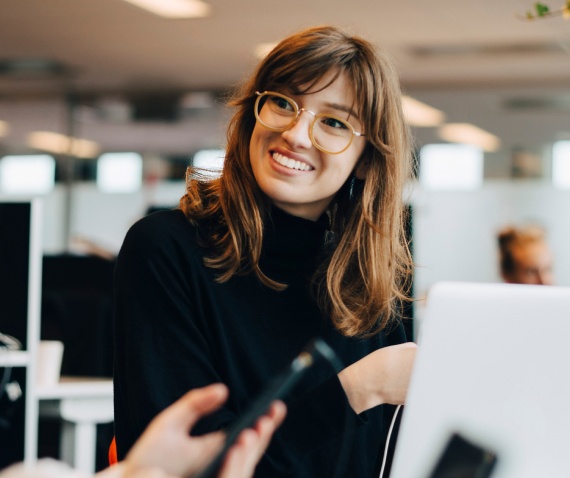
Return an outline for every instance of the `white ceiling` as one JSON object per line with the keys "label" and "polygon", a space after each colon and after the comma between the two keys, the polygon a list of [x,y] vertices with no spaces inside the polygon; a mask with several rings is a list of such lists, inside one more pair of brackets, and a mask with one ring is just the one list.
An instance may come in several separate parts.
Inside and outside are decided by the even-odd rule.
{"label": "white ceiling", "polygon": [[[303,27],[327,23],[342,25],[383,47],[393,58],[400,72],[403,85],[408,93],[445,111],[450,121],[468,121],[499,135],[511,149],[517,141],[523,146],[538,145],[556,138],[570,137],[570,23],[560,17],[531,22],[516,17],[532,7],[533,0],[401,0],[389,2],[385,0],[209,0],[214,14],[207,19],[171,20],[158,17],[120,0],[0,0],[0,59],[46,58],[60,62],[70,70],[68,77],[49,80],[0,76],[0,120],[9,121],[13,126],[10,135],[0,141],[7,148],[21,146],[26,131],[58,118],[58,127],[66,129],[65,112],[58,97],[71,91],[85,98],[99,98],[92,106],[120,95],[147,97],[192,91],[225,90],[239,83],[256,63],[254,48],[261,42],[273,42]],[[82,134],[100,142],[104,149],[132,148],[129,143],[138,143],[143,150],[178,154],[204,145],[223,142],[223,128],[217,110],[202,116],[196,114],[177,124],[138,124],[103,121],[87,108],[79,110]],[[532,108],[514,110],[505,108],[505,103],[523,99],[532,100]],[[417,130],[418,141],[429,141],[435,131]]]}

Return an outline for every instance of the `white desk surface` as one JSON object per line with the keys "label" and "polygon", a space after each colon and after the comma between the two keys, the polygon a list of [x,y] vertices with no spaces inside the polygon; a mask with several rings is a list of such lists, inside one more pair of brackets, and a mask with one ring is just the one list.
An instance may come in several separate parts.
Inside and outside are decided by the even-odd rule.
{"label": "white desk surface", "polygon": [[112,397],[113,393],[113,383],[111,378],[77,377],[62,376],[58,384],[51,386],[42,386],[36,388],[36,397],[41,400],[47,400],[71,398],[99,398]]}
{"label": "white desk surface", "polygon": [[107,423],[113,421],[113,383],[111,378],[75,377],[62,376],[57,384],[37,386],[35,390],[35,397],[39,401],[40,415],[58,417],[64,420],[61,438],[61,458],[74,467],[91,475],[95,473],[96,427],[98,423]]}

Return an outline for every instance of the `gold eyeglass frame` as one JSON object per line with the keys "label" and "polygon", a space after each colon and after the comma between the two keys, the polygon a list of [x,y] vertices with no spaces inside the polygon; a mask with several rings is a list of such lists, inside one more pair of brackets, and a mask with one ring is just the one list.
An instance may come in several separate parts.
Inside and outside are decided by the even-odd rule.
{"label": "gold eyeglass frame", "polygon": [[[329,114],[318,114],[305,108],[299,108],[298,104],[291,98],[285,95],[272,91],[266,91],[262,92],[256,91],[257,97],[254,106],[254,113],[257,121],[268,130],[278,132],[283,132],[294,126],[302,112],[310,113],[314,117],[309,128],[309,136],[313,145],[322,152],[329,154],[341,154],[349,148],[355,136],[361,137],[365,137],[365,134],[360,132],[355,131],[354,127],[347,121],[337,116]],[[314,134],[314,130],[317,120],[322,117],[326,117],[334,119],[342,123],[348,127],[352,133],[349,141],[346,147],[337,152],[333,152],[326,149],[321,146],[315,141]],[[294,106],[295,110],[295,115],[291,121],[286,127],[280,128],[271,127],[262,121],[259,116],[259,103],[262,98],[270,95],[280,97]]]}

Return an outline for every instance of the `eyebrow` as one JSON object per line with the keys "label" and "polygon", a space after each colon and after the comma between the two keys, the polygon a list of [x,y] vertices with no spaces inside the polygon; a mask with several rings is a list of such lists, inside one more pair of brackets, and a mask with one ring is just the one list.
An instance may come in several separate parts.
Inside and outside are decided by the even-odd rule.
{"label": "eyebrow", "polygon": [[360,121],[360,119],[352,108],[348,106],[336,103],[327,103],[329,102],[325,103],[325,106],[344,112],[355,118],[356,120]]}
{"label": "eyebrow", "polygon": [[[356,119],[357,121],[361,122],[361,120],[354,110],[349,106],[343,104],[331,102],[325,102],[324,105],[329,108],[335,109],[339,111],[344,112]],[[294,90],[289,89],[289,91],[285,90],[285,95],[290,96],[298,105],[299,101],[298,97],[307,96],[307,93],[300,93]]]}

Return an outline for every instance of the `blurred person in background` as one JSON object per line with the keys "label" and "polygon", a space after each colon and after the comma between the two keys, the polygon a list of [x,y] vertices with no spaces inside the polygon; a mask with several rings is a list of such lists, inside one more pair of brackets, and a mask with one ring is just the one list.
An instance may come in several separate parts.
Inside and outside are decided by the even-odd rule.
{"label": "blurred person in background", "polygon": [[553,285],[554,281],[553,270],[553,255],[546,239],[546,233],[544,229],[534,224],[522,227],[507,226],[497,234],[500,258],[500,271],[503,279],[506,283],[543,285]]}

